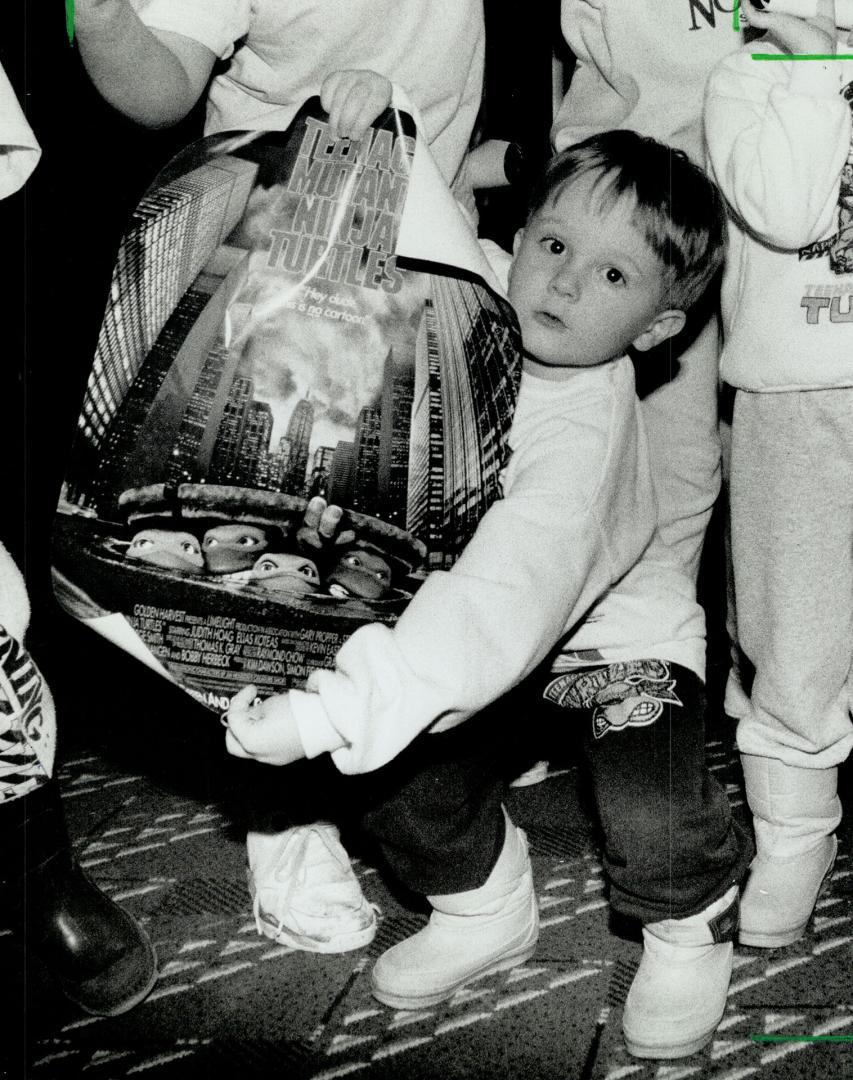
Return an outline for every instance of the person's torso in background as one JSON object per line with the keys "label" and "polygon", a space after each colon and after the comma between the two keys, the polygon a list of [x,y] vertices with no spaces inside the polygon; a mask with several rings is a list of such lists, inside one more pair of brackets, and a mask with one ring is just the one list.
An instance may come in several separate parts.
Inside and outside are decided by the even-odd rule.
{"label": "person's torso in background", "polygon": [[740,46],[741,34],[734,28],[733,0],[562,0],[562,31],[578,62],[568,91],[557,115],[551,135],[557,150],[602,130],[625,127],[686,151],[698,164],[704,164],[701,130],[701,116],[705,85],[710,72],[720,60]]}

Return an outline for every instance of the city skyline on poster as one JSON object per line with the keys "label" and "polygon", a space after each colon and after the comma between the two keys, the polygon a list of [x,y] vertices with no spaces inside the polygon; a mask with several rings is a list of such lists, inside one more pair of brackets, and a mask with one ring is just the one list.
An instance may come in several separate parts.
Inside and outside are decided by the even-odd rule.
{"label": "city skyline on poster", "polygon": [[[253,132],[201,140],[166,170],[141,201],[122,242],[60,503],[55,548],[60,597],[86,596],[85,611],[110,611],[109,576],[137,632],[146,625],[132,615],[131,588],[181,594],[184,614],[202,597],[205,613],[224,601],[256,609],[253,618],[304,616],[314,616],[331,596],[342,601],[333,616],[353,620],[377,617],[393,621],[428,570],[452,566],[498,489],[518,376],[518,335],[507,305],[472,275],[400,260],[395,253],[415,142],[393,116],[358,145],[331,136],[323,119],[305,110],[286,136]],[[353,549],[348,570],[299,545],[306,507],[314,496],[341,508]],[[156,657],[186,676],[168,640],[143,635]],[[224,543],[245,547],[223,562]]]}

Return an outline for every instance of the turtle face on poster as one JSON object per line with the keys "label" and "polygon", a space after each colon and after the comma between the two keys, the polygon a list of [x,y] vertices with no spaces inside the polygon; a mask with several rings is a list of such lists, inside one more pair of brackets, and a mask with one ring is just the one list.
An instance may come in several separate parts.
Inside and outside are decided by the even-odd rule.
{"label": "turtle face on poster", "polygon": [[228,574],[244,570],[250,570],[255,564],[259,556],[265,552],[268,546],[268,540],[266,532],[258,526],[239,524],[230,524],[213,527],[207,530],[204,535],[202,546],[204,561],[208,571],[213,574]]}
{"label": "turtle face on poster", "polygon": [[320,577],[317,567],[313,561],[303,556],[283,553],[267,553],[257,560],[249,577],[249,582],[269,590],[297,595],[308,595],[316,592],[320,585]]}
{"label": "turtle face on poster", "polygon": [[377,600],[384,598],[391,590],[392,580],[391,567],[386,559],[376,552],[357,547],[348,550],[340,556],[327,576],[327,585],[330,595],[342,598],[358,597],[362,599]]}
{"label": "turtle face on poster", "polygon": [[187,532],[166,529],[148,528],[135,534],[126,552],[126,558],[138,560],[155,566],[182,571],[186,573],[199,574],[204,571],[204,560],[201,547],[196,537]]}

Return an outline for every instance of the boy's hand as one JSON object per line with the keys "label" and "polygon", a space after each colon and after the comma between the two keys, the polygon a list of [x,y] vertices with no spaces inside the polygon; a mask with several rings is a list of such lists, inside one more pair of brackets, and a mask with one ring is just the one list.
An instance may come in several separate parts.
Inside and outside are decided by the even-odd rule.
{"label": "boy's hand", "polygon": [[837,38],[835,0],[818,0],[817,14],[810,19],[784,14],[773,14],[763,11],[751,0],[741,0],[741,20],[745,25],[767,30],[777,44],[786,52],[793,55],[835,55]]}
{"label": "boy's hand", "polygon": [[343,509],[335,504],[329,505],[321,496],[315,496],[309,502],[304,515],[303,522],[296,535],[297,542],[302,546],[318,550],[330,545],[334,547],[351,544],[355,539],[355,530],[348,528],[339,530],[344,514]]}
{"label": "boy's hand", "polygon": [[272,696],[256,704],[257,688],[249,684],[233,698],[223,722],[227,727],[226,738],[226,749],[234,756],[272,765],[285,765],[305,757],[305,753],[296,726],[286,693]]}
{"label": "boy's hand", "polygon": [[391,102],[392,86],[388,79],[370,70],[346,70],[328,74],[321,87],[321,102],[330,119],[330,125],[339,136],[356,140],[362,138],[369,126]]}

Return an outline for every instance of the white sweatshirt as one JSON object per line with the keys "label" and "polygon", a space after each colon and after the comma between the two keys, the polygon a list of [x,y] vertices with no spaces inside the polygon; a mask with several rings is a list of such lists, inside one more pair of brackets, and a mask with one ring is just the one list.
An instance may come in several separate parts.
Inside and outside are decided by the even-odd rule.
{"label": "white sweatshirt", "polygon": [[706,79],[720,59],[740,46],[740,34],[734,31],[732,13],[714,0],[699,5],[685,0],[561,0],[562,33],[578,61],[568,90],[554,121],[551,139],[558,151],[589,136],[613,128],[627,128],[685,150],[698,164],[703,162],[701,123],[702,105]]}
{"label": "white sweatshirt", "polygon": [[[759,61],[743,50],[722,62],[709,81],[706,106],[706,127],[710,169],[732,209],[731,244],[722,296],[725,342],[721,364],[722,378],[738,388],[755,391],[788,391],[853,386],[853,158],[851,154],[851,99],[853,95],[853,61]],[[762,42],[761,52],[779,52],[773,46]]]}
{"label": "white sweatshirt", "polygon": [[652,539],[656,511],[630,361],[626,357],[599,367],[574,370],[565,382],[554,384],[524,374],[510,438],[512,454],[502,479],[504,496],[487,511],[459,560],[450,570],[431,573],[392,628],[374,623],[358,629],[338,652],[335,669],[312,672],[305,691],[291,691],[289,698],[307,757],[329,750],[338,768],[347,774],[372,770],[390,761],[422,731],[452,728],[502,695],[535,668],[555,645],[640,558]]}
{"label": "white sweatshirt", "polygon": [[[337,654],[335,670],[315,670],[303,691],[291,691],[288,698],[307,757],[329,751],[341,773],[361,773],[388,763],[423,730],[442,731],[457,725],[498,698],[527,676],[563,640],[554,671],[632,659],[660,659],[678,663],[704,678],[705,624],[692,581],[656,534],[657,510],[641,408],[635,393],[633,367],[628,357],[598,367],[574,370],[564,382],[552,382],[523,373],[510,436],[511,457],[502,477],[503,498],[489,509],[454,567],[431,574],[392,628],[373,623],[356,631]],[[482,241],[484,252],[505,291],[511,257],[491,241]]]}
{"label": "white sweatshirt", "polygon": [[304,100],[318,93],[324,77],[335,70],[372,68],[403,88],[420,111],[423,129],[435,160],[448,183],[454,181],[467,149],[481,99],[484,55],[484,25],[482,0],[287,0],[131,0],[143,23],[153,28],[173,32],[198,41],[228,63],[215,75],[208,92],[206,134],[229,129],[286,129]]}

